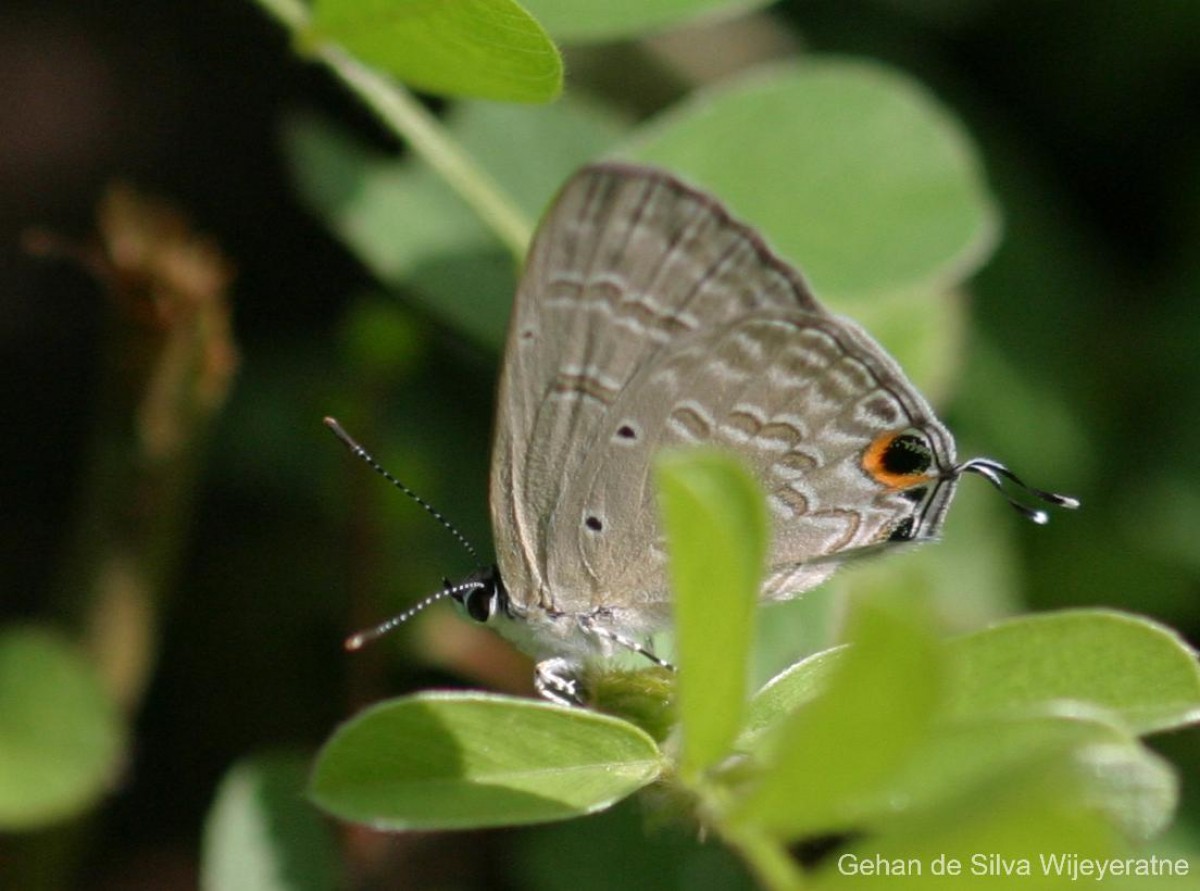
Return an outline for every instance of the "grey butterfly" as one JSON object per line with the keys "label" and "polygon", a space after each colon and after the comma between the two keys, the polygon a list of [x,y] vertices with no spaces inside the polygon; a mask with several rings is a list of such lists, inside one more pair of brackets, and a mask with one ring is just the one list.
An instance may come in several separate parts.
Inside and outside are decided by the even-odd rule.
{"label": "grey butterfly", "polygon": [[[538,227],[516,295],[499,389],[490,493],[497,562],[416,607],[450,595],[475,619],[493,625],[538,660],[537,687],[552,700],[579,701],[578,678],[585,663],[626,647],[656,658],[638,642],[671,623],[666,557],[651,475],[657,449],[704,443],[734,452],[753,470],[766,494],[774,532],[761,597],[765,602],[792,598],[824,581],[848,557],[937,536],[961,474],[978,473],[1000,488],[1004,479],[1023,486],[1004,466],[985,458],[956,464],[954,439],[894,361],[863,329],[821,307],[798,272],[774,254],[755,231],[733,218],[717,199],[656,168],[607,161],[583,168],[562,189]],[[1074,499],[1025,487],[1034,496],[1060,506],[1076,506]],[[355,639],[356,645],[408,618],[412,610]],[[1028,517],[1044,523],[1046,514],[1013,502]]]}

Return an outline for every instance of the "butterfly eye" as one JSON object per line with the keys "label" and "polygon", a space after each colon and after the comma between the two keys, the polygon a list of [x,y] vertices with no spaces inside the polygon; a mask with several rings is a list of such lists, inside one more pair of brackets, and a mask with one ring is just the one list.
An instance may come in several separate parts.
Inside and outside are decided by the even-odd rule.
{"label": "butterfly eye", "polygon": [[495,612],[497,601],[495,591],[489,588],[480,588],[471,591],[465,595],[462,601],[463,606],[470,618],[481,623],[487,623]]}

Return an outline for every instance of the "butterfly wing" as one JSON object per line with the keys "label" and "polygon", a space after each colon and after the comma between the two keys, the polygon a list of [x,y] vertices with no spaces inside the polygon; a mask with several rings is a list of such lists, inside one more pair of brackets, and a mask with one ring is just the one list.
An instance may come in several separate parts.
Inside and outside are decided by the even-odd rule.
{"label": "butterfly wing", "polygon": [[500,387],[490,492],[499,566],[516,605],[579,614],[617,603],[663,616],[666,597],[664,562],[650,477],[653,451],[662,446],[702,442],[731,447],[752,466],[768,490],[775,524],[767,597],[810,587],[832,570],[811,561],[880,540],[905,506],[863,474],[860,453],[880,429],[927,428],[942,454],[952,459],[953,442],[896,366],[861,329],[831,315],[815,301],[799,273],[777,258],[753,231],[736,221],[712,198],[653,168],[602,163],[586,168],[565,186],[538,229],[516,299]]}

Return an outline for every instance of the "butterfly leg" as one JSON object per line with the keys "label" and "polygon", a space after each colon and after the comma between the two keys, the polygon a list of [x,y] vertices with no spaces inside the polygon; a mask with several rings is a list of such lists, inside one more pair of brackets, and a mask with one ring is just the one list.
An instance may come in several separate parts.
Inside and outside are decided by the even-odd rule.
{"label": "butterfly leg", "polygon": [[586,626],[591,633],[607,640],[614,645],[641,655],[653,664],[671,671],[676,671],[675,666],[669,662],[657,656],[648,646],[621,634],[602,627],[590,624]]}
{"label": "butterfly leg", "polygon": [[580,663],[564,658],[556,657],[541,661],[536,664],[534,682],[536,691],[544,698],[558,704],[570,706],[581,706],[584,702],[584,695],[583,685],[579,677],[581,668]]}

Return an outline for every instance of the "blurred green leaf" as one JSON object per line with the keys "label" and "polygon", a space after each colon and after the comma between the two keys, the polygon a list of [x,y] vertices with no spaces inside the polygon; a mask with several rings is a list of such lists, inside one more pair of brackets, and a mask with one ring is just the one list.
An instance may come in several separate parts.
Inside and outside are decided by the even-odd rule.
{"label": "blurred green leaf", "polygon": [[[868,834],[831,858],[810,887],[818,889],[897,889],[919,891],[948,888],[961,889],[1029,888],[1039,891],[1077,887],[1064,869],[1079,857],[1108,858],[1128,853],[1128,848],[1101,813],[1080,803],[1077,777],[1064,769],[1061,759],[1054,758],[1028,765],[994,779],[988,786],[967,788],[953,805],[919,817],[907,816],[884,834]],[[947,863],[958,863],[959,871],[948,876],[944,871]]]}
{"label": "blurred green leaf", "polygon": [[668,545],[679,668],[676,697],[683,738],[681,769],[685,776],[698,774],[726,756],[739,729],[745,705],[749,654],[755,611],[765,565],[768,523],[761,493],[753,477],[732,457],[711,451],[678,451],[659,455],[654,472]]}
{"label": "blurred green leaf", "polygon": [[864,327],[896,360],[920,392],[934,404],[944,402],[957,383],[966,346],[966,315],[964,301],[959,292],[919,291],[886,293],[853,305],[853,320]]}
{"label": "blurred green leaf", "polygon": [[577,708],[568,709],[536,701],[483,694],[428,694],[398,699],[369,708],[341,726],[320,752],[309,791],[320,807],[341,818],[389,830],[466,828],[543,822],[574,817],[603,809],[654,780],[664,765],[656,745],[645,733],[627,722]]}
{"label": "blurred green leaf", "polygon": [[853,829],[862,809],[925,741],[942,699],[943,661],[940,646],[919,609],[901,602],[858,601],[851,615],[849,636],[852,646],[835,657],[837,661],[822,692],[795,709],[761,745],[766,768],[747,797],[736,806],[735,819],[791,836]]}
{"label": "blurred green leaf", "polygon": [[[304,199],[383,284],[411,294],[444,319],[479,342],[498,349],[503,341],[516,280],[509,255],[447,184],[419,162],[395,159],[365,148],[334,129],[312,119],[293,120],[286,133],[293,171]],[[611,145],[625,128],[619,120],[586,103],[567,99],[539,109],[468,102],[454,109],[445,123],[452,134],[506,190],[518,206],[535,218],[565,179],[579,166]],[[529,145],[538,145],[538,163],[529,164]]]}
{"label": "blurred green leaf", "polygon": [[770,680],[751,700],[739,745],[748,746],[764,731],[780,724],[791,713],[819,696],[827,687],[837,668],[847,655],[847,647],[839,646],[812,655],[791,666]]}
{"label": "blurred green leaf", "polygon": [[1145,618],[1105,610],[1074,610],[1021,617],[951,641],[949,652],[956,666],[952,703],[954,712],[963,716],[1015,713],[1055,700],[1071,700],[1096,704],[1117,714],[1134,733],[1144,734],[1200,722],[1200,668],[1195,653],[1174,631]]}
{"label": "blurred green leaf", "polygon": [[556,97],[562,89],[562,62],[557,50],[535,19],[514,0],[459,0],[450,4],[425,0],[318,0],[307,38],[312,41],[333,41],[353,55],[388,72],[417,89],[442,95],[467,96],[513,102],[546,102]]}
{"label": "blurred green leaf", "polygon": [[634,37],[649,31],[663,28],[699,17],[730,16],[769,4],[772,0],[602,0],[525,0],[525,5],[557,40],[579,42]]}
{"label": "blurred green leaf", "polygon": [[0,830],[22,830],[36,828],[77,815],[97,802],[115,779],[124,752],[126,731],[119,713],[90,664],[73,644],[54,631],[31,626],[11,627],[0,633]]}
{"label": "blurred green leaf", "polygon": [[818,293],[844,309],[856,298],[888,291],[945,293],[978,266],[990,250],[997,230],[996,216],[974,148],[960,124],[924,87],[893,69],[862,61],[826,60],[771,68],[688,100],[649,124],[627,153],[640,160],[667,166],[717,192],[736,213],[760,228],[777,250],[805,271]]}
{"label": "blurred green leaf", "polygon": [[[436,301],[437,310],[463,331],[484,341],[499,344],[505,327],[512,290],[511,262],[490,234],[451,189],[426,169],[367,150],[329,126],[303,119],[293,123],[287,134],[295,174],[304,198],[367,267],[386,286],[411,288],[418,297]],[[433,287],[421,287],[427,277],[434,281]],[[446,279],[448,269],[456,278]]]}
{"label": "blurred green leaf", "polygon": [[[933,811],[963,796],[966,790],[987,788],[1003,777],[1053,759],[1079,780],[1076,790],[1082,806],[1100,810],[1129,838],[1145,840],[1163,829],[1174,810],[1177,793],[1174,775],[1164,762],[1131,737],[1116,717],[1097,708],[1061,705],[1021,717],[999,717],[944,721],[925,747],[899,771],[878,798],[871,821],[877,826],[909,819],[913,811]],[[981,791],[980,806],[987,806]]]}
{"label": "blurred green leaf", "polygon": [[1174,816],[1179,796],[1178,781],[1174,770],[1168,762],[1142,745],[1125,743],[1090,746],[1077,753],[1071,767],[1082,779],[1082,796],[1084,804],[1105,813],[1111,824],[1133,841],[1146,841],[1154,838],[1165,830]]}
{"label": "blurred green leaf", "polygon": [[[556,192],[576,169],[606,151],[628,133],[631,121],[600,104],[573,94],[545,107],[518,107],[479,102],[463,103],[453,109],[447,120],[447,125],[466,150],[511,193],[514,201],[535,220]],[[530,145],[537,146],[537,163],[531,163]]]}
{"label": "blurred green leaf", "polygon": [[242,759],[228,772],[218,788],[216,798],[206,820],[201,875],[201,891],[317,891],[340,888],[338,851],[323,819],[303,795],[308,771],[307,759],[291,755],[270,755]]}

